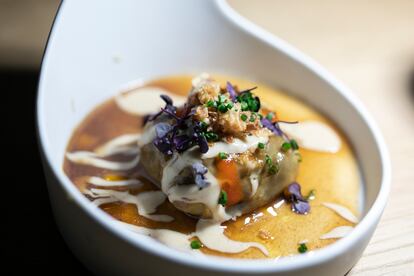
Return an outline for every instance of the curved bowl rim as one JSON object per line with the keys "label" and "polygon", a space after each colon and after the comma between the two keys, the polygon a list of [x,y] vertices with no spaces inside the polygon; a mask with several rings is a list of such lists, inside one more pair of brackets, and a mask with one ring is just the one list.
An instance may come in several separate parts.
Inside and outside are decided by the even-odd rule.
{"label": "curved bowl rim", "polygon": [[48,140],[45,134],[44,120],[42,116],[45,76],[48,58],[48,46],[53,34],[56,24],[60,19],[60,13],[61,5],[54,21],[43,56],[39,81],[36,108],[37,134],[40,147],[44,157],[44,161],[49,165],[62,188],[72,199],[89,217],[97,222],[104,228],[119,238],[131,244],[138,249],[169,261],[206,270],[238,273],[243,274],[280,272],[291,271],[316,266],[334,259],[349,250],[365,236],[380,217],[386,205],[388,196],[390,190],[391,168],[388,151],[383,138],[376,124],[359,100],[340,82],[314,61],[284,41],[267,32],[236,13],[225,0],[214,0],[217,7],[230,22],[236,25],[246,32],[252,35],[273,47],[278,48],[288,56],[313,72],[328,84],[333,87],[338,96],[351,105],[360,116],[374,137],[374,142],[380,155],[382,170],[382,178],[379,192],[374,203],[356,227],[349,235],[322,249],[299,255],[279,258],[276,263],[273,259],[248,260],[224,258],[211,256],[207,258],[189,258],[189,255],[160,244],[156,241],[146,238],[114,224],[112,218],[103,211],[90,204],[89,200],[80,193],[63,172],[59,164],[54,164],[51,160],[52,155],[48,147]]}

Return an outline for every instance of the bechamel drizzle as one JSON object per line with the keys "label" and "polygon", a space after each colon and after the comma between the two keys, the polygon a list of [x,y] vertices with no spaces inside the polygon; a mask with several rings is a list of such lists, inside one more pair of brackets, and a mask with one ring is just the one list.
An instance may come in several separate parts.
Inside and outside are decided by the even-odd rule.
{"label": "bechamel drizzle", "polygon": [[329,232],[320,236],[320,239],[335,239],[342,238],[349,234],[354,228],[355,227],[349,226],[340,226],[333,229]]}
{"label": "bechamel drizzle", "polygon": [[326,124],[320,122],[314,121],[306,121],[295,124],[289,124],[281,122],[279,123],[281,130],[290,136],[290,137],[295,139],[301,147],[311,150],[323,152],[334,153],[338,152],[341,147],[341,141],[339,137],[335,131]]}
{"label": "bechamel drizzle", "polygon": [[333,203],[323,202],[322,205],[332,210],[345,219],[353,223],[358,223],[359,221],[359,219],[347,208],[341,205]]}

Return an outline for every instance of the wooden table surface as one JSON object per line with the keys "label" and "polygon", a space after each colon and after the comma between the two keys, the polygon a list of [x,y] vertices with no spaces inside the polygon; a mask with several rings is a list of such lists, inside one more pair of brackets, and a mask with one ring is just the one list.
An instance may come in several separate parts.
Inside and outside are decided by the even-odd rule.
{"label": "wooden table surface", "polygon": [[348,1],[338,0],[325,1],[321,0],[307,1],[249,0],[232,0],[231,5],[242,15],[293,45],[320,63],[353,90],[357,97],[362,101],[378,123],[386,140],[392,160],[392,183],[391,194],[385,212],[375,233],[363,256],[349,275],[414,275],[414,87],[410,89],[410,77],[414,86],[414,1],[406,0],[361,1],[355,0]]}

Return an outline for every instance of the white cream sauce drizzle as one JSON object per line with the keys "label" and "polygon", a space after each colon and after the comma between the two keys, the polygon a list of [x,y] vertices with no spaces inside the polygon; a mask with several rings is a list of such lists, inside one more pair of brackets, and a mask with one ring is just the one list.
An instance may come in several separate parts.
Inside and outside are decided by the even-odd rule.
{"label": "white cream sauce drizzle", "polygon": [[189,240],[193,235],[187,235],[176,231],[165,229],[152,229],[134,225],[125,223],[120,221],[114,220],[114,224],[115,223],[124,227],[125,227],[134,232],[151,237],[156,240],[162,243],[171,248],[188,253],[193,254],[201,254],[200,250],[195,250],[191,249]]}
{"label": "white cream sauce drizzle", "polygon": [[75,152],[66,154],[66,157],[72,162],[83,165],[89,165],[100,168],[112,170],[128,170],[134,168],[138,163],[140,159],[138,155],[130,161],[122,162],[110,161],[98,158],[95,153],[86,151],[79,151]]}
{"label": "white cream sauce drizzle", "polygon": [[354,228],[351,226],[340,226],[333,229],[329,232],[320,236],[320,239],[333,239],[342,238],[349,234]]}
{"label": "white cream sauce drizzle", "polygon": [[215,157],[221,152],[224,152],[228,154],[243,153],[250,149],[256,149],[259,143],[267,144],[268,140],[268,136],[260,136],[252,135],[250,136],[246,136],[245,141],[244,141],[235,137],[232,142],[228,143],[224,141],[220,141],[213,144],[205,154],[202,154],[201,158],[205,159]]}
{"label": "white cream sauce drizzle", "polygon": [[251,193],[250,197],[252,197],[256,194],[259,184],[259,176],[256,172],[252,172],[249,178],[251,185]]}
{"label": "white cream sauce drizzle", "polygon": [[145,115],[151,113],[156,112],[160,110],[160,108],[164,107],[165,103],[160,97],[160,95],[167,95],[173,99],[174,105],[179,106],[185,103],[187,99],[184,97],[173,94],[166,90],[158,87],[138,87],[127,92],[119,94],[115,99],[116,102],[119,108],[128,113],[134,115]]}
{"label": "white cream sauce drizzle", "polygon": [[263,252],[267,257],[269,255],[268,251],[262,244],[254,242],[240,242],[231,240],[226,236],[224,235],[224,231],[225,227],[221,226],[220,223],[209,220],[204,220],[200,219],[197,224],[196,229],[196,235],[204,245],[211,249],[223,252],[232,253],[236,253],[241,252],[251,247],[257,248]]}
{"label": "white cream sauce drizzle", "polygon": [[323,202],[322,205],[332,210],[345,219],[353,223],[358,223],[359,221],[359,220],[350,210],[343,206],[338,204]]}
{"label": "white cream sauce drizzle", "polygon": [[196,227],[196,232],[189,234],[185,234],[171,230],[165,229],[152,229],[116,221],[117,224],[121,224],[131,230],[137,233],[149,236],[170,247],[185,252],[195,254],[199,254],[202,252],[198,250],[192,250],[190,246],[190,238],[197,236],[204,246],[217,251],[228,253],[239,253],[251,247],[257,248],[267,256],[269,254],[266,248],[259,243],[251,242],[241,242],[228,239],[224,234],[225,227],[221,226],[220,223],[209,220],[199,220]]}
{"label": "white cream sauce drizzle", "polygon": [[91,192],[97,196],[95,197],[108,197],[113,198],[119,201],[136,205],[139,214],[142,216],[155,221],[169,222],[175,219],[171,216],[165,215],[152,215],[156,210],[157,207],[164,202],[166,197],[165,194],[160,191],[152,191],[142,192],[136,195],[132,195],[127,191],[117,191],[105,189],[91,189]]}
{"label": "white cream sauce drizzle", "polygon": [[[77,151],[69,153],[70,152],[66,153],[66,157],[72,162],[83,165],[89,165],[94,166],[100,168],[112,170],[127,170],[131,169],[137,165],[140,159],[139,148],[136,143],[139,140],[140,134],[126,134],[117,137],[107,142],[93,151]],[[104,160],[102,158],[116,154],[132,155],[136,155],[132,160],[128,161],[121,162]]]}
{"label": "white cream sauce drizzle", "polygon": [[87,182],[96,186],[103,187],[118,187],[133,186],[137,188],[142,187],[143,183],[137,179],[114,180],[108,180],[98,177],[93,176],[88,179]]}
{"label": "white cream sauce drizzle", "polygon": [[296,140],[301,147],[311,150],[323,152],[335,153],[339,151],[341,147],[341,142],[340,138],[336,132],[326,124],[320,122],[314,121],[305,121],[295,124],[279,123],[281,129],[290,137]]}
{"label": "white cream sauce drizzle", "polygon": [[[123,134],[125,135],[118,136],[102,145],[95,149],[94,151],[99,157],[103,157],[111,155],[115,154],[114,153],[114,151],[117,151],[124,152],[119,150],[120,148],[128,153],[130,152],[125,149],[130,148],[136,149],[135,143],[139,140],[141,134]],[[130,147],[125,147],[123,146],[128,146],[126,145],[130,145]]]}

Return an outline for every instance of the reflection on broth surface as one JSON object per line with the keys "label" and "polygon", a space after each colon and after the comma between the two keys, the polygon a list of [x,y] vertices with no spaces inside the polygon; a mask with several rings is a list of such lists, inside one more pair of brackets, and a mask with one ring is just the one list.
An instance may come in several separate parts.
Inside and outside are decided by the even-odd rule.
{"label": "reflection on broth surface", "polygon": [[[262,116],[275,111],[281,129],[286,137],[275,135],[261,125],[258,112],[237,111],[239,98],[227,109],[235,110],[250,132],[248,123],[257,124],[253,136],[240,137],[230,129],[219,130],[227,135],[223,141],[210,141],[208,151],[200,153],[202,145],[194,145],[180,153],[174,153],[166,157],[158,151],[154,152],[153,142],[159,130],[151,120],[143,133],[144,114],[158,112],[164,105],[158,94],[168,94],[176,106],[186,102],[188,94],[200,80],[187,76],[177,76],[150,81],[143,87],[132,88],[99,106],[89,114],[74,132],[67,148],[67,153],[63,166],[65,172],[72,181],[91,201],[117,220],[120,227],[127,227],[133,231],[150,236],[169,246],[188,252],[198,254],[202,253],[237,258],[274,258],[302,253],[323,247],[346,235],[358,221],[359,170],[351,148],[344,136],[330,121],[312,108],[292,97],[262,85],[250,92],[260,98]],[[209,170],[193,178],[201,177],[207,187],[173,183],[187,178],[185,170],[178,166],[188,161],[190,167],[199,162]],[[228,91],[227,81],[234,85],[237,93],[257,85],[251,82],[230,77],[213,76],[222,86],[221,91]],[[286,184],[298,182],[304,197],[300,200],[287,191]],[[240,164],[245,158],[257,161],[258,170],[246,171]],[[294,144],[284,145],[288,136],[295,139],[299,145],[298,151]],[[310,204],[310,211],[301,213],[300,204]],[[267,157],[274,146],[279,152],[272,159]],[[207,117],[208,123],[213,126],[212,117]],[[221,109],[219,101],[217,105],[209,108]],[[207,100],[200,109],[211,104]],[[225,108],[222,113],[231,115]],[[178,108],[176,114],[185,112]],[[289,189],[296,188],[290,184]]]}

